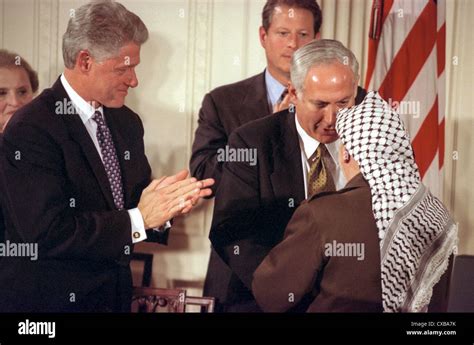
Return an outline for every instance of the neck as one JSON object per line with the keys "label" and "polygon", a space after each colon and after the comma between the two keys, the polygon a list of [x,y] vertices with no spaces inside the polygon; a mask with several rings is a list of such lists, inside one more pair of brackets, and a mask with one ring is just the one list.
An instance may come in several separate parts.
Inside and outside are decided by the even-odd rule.
{"label": "neck", "polygon": [[346,181],[349,181],[354,177],[360,173],[360,169],[352,164],[348,163],[350,164],[342,164],[342,170],[344,175],[346,179]]}
{"label": "neck", "polygon": [[98,108],[102,105],[96,101],[89,95],[88,88],[84,86],[85,84],[82,79],[82,77],[77,74],[74,70],[69,69],[65,69],[63,73],[67,81],[77,94],[87,102],[91,104],[94,108]]}

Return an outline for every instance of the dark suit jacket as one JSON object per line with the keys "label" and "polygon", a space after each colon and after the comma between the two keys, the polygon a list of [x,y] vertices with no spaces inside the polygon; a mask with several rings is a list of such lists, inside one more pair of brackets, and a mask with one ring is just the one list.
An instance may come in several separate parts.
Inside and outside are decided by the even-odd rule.
{"label": "dark suit jacket", "polygon": [[214,178],[216,183],[212,186],[214,194],[219,184],[222,170],[222,162],[218,162],[216,157],[218,149],[226,146],[228,137],[233,130],[248,122],[265,116],[272,112],[269,106],[265,81],[265,72],[239,82],[219,87],[209,93],[204,97],[199,114],[198,125],[195,135],[190,163],[191,175],[199,179]]}
{"label": "dark suit jacket", "polygon": [[[0,190],[0,243],[3,243],[5,239],[5,228],[3,212],[2,207],[2,199],[3,192],[2,194]],[[1,148],[3,137],[3,133],[0,133],[0,146]],[[0,260],[2,259],[0,256]],[[1,175],[1,170],[0,173]]]}
{"label": "dark suit jacket", "polygon": [[300,152],[294,114],[284,111],[240,127],[230,136],[229,145],[232,149],[257,149],[257,164],[252,166],[245,162],[225,163],[220,186],[217,192],[210,237],[211,243],[219,255],[231,269],[230,276],[221,271],[207,272],[217,278],[215,286],[209,286],[207,293],[218,298],[220,303],[224,304],[224,311],[257,311],[250,289],[253,272],[271,248],[281,240],[284,229],[295,209],[303,200],[305,195]]}
{"label": "dark suit jacket", "polygon": [[[0,199],[0,243],[4,242],[5,236],[5,231],[4,218],[2,208],[2,204]],[[1,261],[1,257],[0,259]]]}
{"label": "dark suit jacket", "polygon": [[118,212],[115,208],[109,182],[100,157],[80,117],[76,114],[57,115],[55,111],[58,102],[70,101],[61,83],[58,79],[51,89],[46,89],[37,98],[17,112],[5,130],[0,156],[0,185],[4,198],[4,213],[6,225],[6,239],[15,243],[32,243],[38,245],[38,261],[33,261],[28,258],[9,257],[0,260],[0,311],[128,311],[130,307],[131,279],[129,264],[132,249],[130,216],[126,210],[136,207],[142,191],[150,183],[151,170],[144,152],[143,127],[139,116],[125,106],[117,109],[104,108],[104,115],[112,133],[120,164],[123,182],[125,209]]}
{"label": "dark suit jacket", "polygon": [[[360,173],[352,179],[343,190],[330,193],[324,193],[314,196],[298,208],[287,226],[283,241],[275,247],[263,261],[255,272],[252,285],[255,298],[262,309],[269,312],[282,312],[291,309],[309,295],[312,301],[307,312],[382,312],[381,278],[380,267],[380,250],[377,227],[372,213],[371,194],[369,186]],[[334,252],[335,246],[346,244],[363,245],[363,257],[361,251],[341,252]],[[340,254],[354,256],[335,256]]]}

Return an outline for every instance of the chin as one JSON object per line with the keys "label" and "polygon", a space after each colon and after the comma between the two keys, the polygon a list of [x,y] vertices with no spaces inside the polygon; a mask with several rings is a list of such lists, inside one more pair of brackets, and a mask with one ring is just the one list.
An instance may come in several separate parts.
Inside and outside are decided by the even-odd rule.
{"label": "chin", "polygon": [[321,143],[326,144],[332,143],[338,139],[338,136],[326,135],[318,135],[316,139],[317,140]]}
{"label": "chin", "polygon": [[124,106],[125,100],[116,100],[105,103],[104,104],[105,106],[109,108],[122,108],[120,107]]}

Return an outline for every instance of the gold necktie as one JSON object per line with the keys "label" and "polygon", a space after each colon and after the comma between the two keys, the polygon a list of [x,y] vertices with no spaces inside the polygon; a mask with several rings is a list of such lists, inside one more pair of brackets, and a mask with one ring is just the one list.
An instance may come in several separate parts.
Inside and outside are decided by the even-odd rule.
{"label": "gold necktie", "polygon": [[311,157],[308,160],[310,168],[308,175],[308,198],[312,196],[317,193],[331,191],[335,191],[335,185],[332,177],[328,167],[332,161],[332,159],[325,145],[323,144],[319,144],[318,147]]}

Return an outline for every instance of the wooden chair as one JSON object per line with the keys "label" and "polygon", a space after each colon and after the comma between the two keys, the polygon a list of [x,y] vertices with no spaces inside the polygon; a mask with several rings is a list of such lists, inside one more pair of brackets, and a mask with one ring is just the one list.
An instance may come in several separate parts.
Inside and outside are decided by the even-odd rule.
{"label": "wooden chair", "polygon": [[186,290],[182,289],[166,289],[160,288],[138,287],[133,288],[132,305],[132,312],[147,313],[153,313],[161,311],[165,311],[173,313],[184,313],[185,309],[186,294]]}
{"label": "wooden chair", "polygon": [[186,289],[170,289],[158,288],[136,287],[133,290],[132,305],[132,312],[147,313],[163,312],[178,313],[183,313],[187,311],[186,306],[201,306],[200,311],[206,313],[214,313],[215,299],[212,297],[202,297],[186,296]]}
{"label": "wooden chair", "polygon": [[214,312],[215,302],[215,298],[213,297],[201,297],[187,296],[186,299],[185,303],[185,307],[191,305],[201,306],[201,312],[204,313],[212,313]]}

